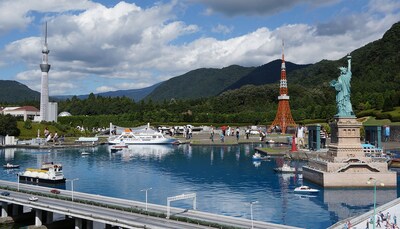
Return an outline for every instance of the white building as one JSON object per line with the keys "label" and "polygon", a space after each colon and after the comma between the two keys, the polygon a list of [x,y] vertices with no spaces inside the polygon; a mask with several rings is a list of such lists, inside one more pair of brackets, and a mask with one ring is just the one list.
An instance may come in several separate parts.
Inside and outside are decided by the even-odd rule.
{"label": "white building", "polygon": [[36,108],[32,106],[24,106],[20,107],[1,107],[0,109],[0,113],[4,115],[10,114],[11,115],[17,117],[23,117],[23,119],[25,122],[28,118],[32,120],[35,119],[35,116],[39,116],[40,115],[40,111]]}

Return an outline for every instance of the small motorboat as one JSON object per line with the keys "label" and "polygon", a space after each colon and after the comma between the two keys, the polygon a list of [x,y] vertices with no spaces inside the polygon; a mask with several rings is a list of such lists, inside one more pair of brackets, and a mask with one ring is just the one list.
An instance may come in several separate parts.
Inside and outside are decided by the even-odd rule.
{"label": "small motorboat", "polygon": [[[282,167],[274,168],[275,173],[276,172],[283,173],[294,173],[296,172],[296,168],[292,167],[289,165],[285,163]],[[302,170],[298,170],[299,172]]]}
{"label": "small motorboat", "polygon": [[90,155],[90,153],[85,151],[81,153],[82,156],[89,155]]}
{"label": "small motorboat", "polygon": [[256,161],[265,160],[269,160],[270,158],[270,156],[262,156],[260,153],[256,152],[252,157],[253,160]]}
{"label": "small motorboat", "polygon": [[400,158],[391,158],[393,159],[389,160],[388,164],[390,168],[400,168]]}
{"label": "small motorboat", "polygon": [[128,148],[128,145],[127,145],[123,142],[120,143],[115,145],[112,145],[110,149],[112,153],[114,153],[122,150]]}
{"label": "small motorboat", "polygon": [[4,169],[8,169],[19,168],[20,166],[21,165],[16,165],[9,163],[8,163],[4,165],[3,166]]}
{"label": "small motorboat", "polygon": [[307,194],[314,193],[318,193],[319,191],[318,189],[314,189],[309,187],[310,186],[301,185],[303,186],[297,187],[294,189],[295,194],[296,193],[309,193]]}

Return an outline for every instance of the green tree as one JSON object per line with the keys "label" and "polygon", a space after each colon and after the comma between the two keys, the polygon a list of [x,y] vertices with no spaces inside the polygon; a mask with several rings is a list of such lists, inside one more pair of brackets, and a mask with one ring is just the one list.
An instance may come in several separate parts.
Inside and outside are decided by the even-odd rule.
{"label": "green tree", "polygon": [[0,135],[7,136],[5,135],[14,136],[19,136],[20,132],[20,131],[17,126],[17,119],[14,117],[8,114],[6,115],[0,115]]}

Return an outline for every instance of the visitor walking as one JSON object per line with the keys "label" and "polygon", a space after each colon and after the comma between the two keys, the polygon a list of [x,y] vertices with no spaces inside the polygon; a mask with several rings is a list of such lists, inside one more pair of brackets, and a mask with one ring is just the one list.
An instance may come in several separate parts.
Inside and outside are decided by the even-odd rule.
{"label": "visitor walking", "polygon": [[240,134],[240,130],[238,126],[236,129],[236,138],[238,142],[239,140]]}

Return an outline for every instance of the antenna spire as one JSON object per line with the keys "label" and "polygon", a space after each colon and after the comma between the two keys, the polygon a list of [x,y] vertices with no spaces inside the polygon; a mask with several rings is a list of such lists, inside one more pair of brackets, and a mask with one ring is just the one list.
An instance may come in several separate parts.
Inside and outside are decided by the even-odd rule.
{"label": "antenna spire", "polygon": [[47,45],[47,20],[45,23],[45,45]]}
{"label": "antenna spire", "polygon": [[282,61],[284,61],[284,39],[282,39]]}

